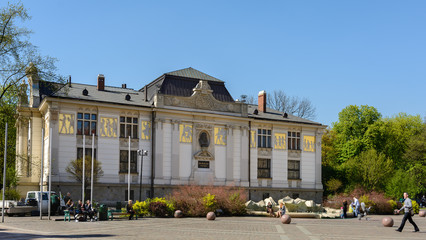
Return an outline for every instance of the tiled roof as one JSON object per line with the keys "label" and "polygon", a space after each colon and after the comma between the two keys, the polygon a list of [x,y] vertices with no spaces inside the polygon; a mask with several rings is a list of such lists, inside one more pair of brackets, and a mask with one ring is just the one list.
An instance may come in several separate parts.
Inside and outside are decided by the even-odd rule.
{"label": "tiled roof", "polygon": [[216,82],[223,82],[223,81],[206,74],[190,67],[188,68],[187,68],[179,70],[166,73],[165,74],[165,75],[180,76],[178,77],[192,78],[200,80],[204,80]]}
{"label": "tiled roof", "polygon": [[[97,90],[97,85],[88,85],[84,84],[72,83],[71,87],[66,86],[56,93],[51,95],[63,98],[75,99],[100,102],[119,104],[123,105],[144,106],[148,107],[152,104],[144,100],[144,95],[142,92],[136,91],[134,89],[114,87],[105,86],[105,90],[101,91]],[[87,96],[83,95],[83,91],[85,88],[88,92]],[[126,95],[130,95],[130,100],[126,100]]]}
{"label": "tiled roof", "polygon": [[255,105],[248,105],[248,117],[263,120],[268,120],[286,122],[299,123],[315,125],[323,125],[320,123],[316,122],[306,119],[302,118],[289,114],[287,114],[287,118],[284,118],[284,113],[273,109],[267,108],[266,112],[257,111],[257,114],[255,114],[255,110],[257,110],[259,106]]}

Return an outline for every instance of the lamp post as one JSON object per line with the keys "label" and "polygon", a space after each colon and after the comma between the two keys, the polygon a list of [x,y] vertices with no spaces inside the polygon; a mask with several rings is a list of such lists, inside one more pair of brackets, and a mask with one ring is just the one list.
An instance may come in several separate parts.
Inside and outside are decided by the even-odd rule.
{"label": "lamp post", "polygon": [[141,195],[142,187],[142,177],[143,161],[143,156],[147,156],[149,151],[141,149],[143,150],[138,150],[137,153],[140,157],[141,155],[140,171],[140,178],[139,195],[139,201],[142,201],[142,197],[141,199],[142,193]]}

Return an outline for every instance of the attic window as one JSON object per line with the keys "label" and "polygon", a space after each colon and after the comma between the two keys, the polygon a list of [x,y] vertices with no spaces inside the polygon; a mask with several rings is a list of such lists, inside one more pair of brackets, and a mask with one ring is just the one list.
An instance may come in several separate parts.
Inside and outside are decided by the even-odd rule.
{"label": "attic window", "polygon": [[258,115],[258,110],[256,108],[253,112],[253,114]]}
{"label": "attic window", "polygon": [[125,100],[130,101],[131,97],[128,93],[125,97]]}
{"label": "attic window", "polygon": [[286,112],[283,114],[283,118],[288,118],[288,114]]}
{"label": "attic window", "polygon": [[86,96],[88,95],[88,90],[85,88],[82,92],[83,95]]}

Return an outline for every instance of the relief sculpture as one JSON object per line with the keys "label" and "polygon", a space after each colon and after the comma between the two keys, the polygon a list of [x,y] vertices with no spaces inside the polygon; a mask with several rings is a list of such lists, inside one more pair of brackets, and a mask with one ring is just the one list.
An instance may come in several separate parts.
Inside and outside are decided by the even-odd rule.
{"label": "relief sculpture", "polygon": [[111,118],[101,117],[100,120],[100,129],[99,127],[101,137],[117,137],[117,126],[118,126],[117,122],[118,122],[117,118]]}
{"label": "relief sculpture", "polygon": [[284,133],[275,133],[274,136],[274,148],[277,149],[283,150],[286,149],[286,134]]}
{"label": "relief sculpture", "polygon": [[74,129],[75,115],[73,114],[59,114],[59,133],[62,134],[74,134]]}
{"label": "relief sculpture", "polygon": [[304,136],[303,147],[304,145],[304,151],[309,152],[314,152],[315,150],[315,136]]}

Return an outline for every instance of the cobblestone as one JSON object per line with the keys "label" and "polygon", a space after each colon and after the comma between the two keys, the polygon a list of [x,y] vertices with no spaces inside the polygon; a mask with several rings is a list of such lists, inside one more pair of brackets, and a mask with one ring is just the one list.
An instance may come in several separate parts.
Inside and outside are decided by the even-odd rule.
{"label": "cobblestone", "polygon": [[391,216],[395,222],[394,227],[388,228],[382,226],[381,220],[384,216],[372,215],[370,221],[354,219],[309,219],[293,218],[291,224],[283,225],[278,218],[258,217],[219,217],[213,221],[209,221],[205,218],[142,218],[130,221],[124,219],[111,221],[89,222],[68,222],[48,220],[45,216],[43,221],[36,217],[5,217],[5,222],[0,224],[0,239],[73,239],[77,238],[98,239],[226,239],[236,240],[240,239],[285,240],[298,240],[347,239],[351,240],[366,239],[426,239],[426,219],[414,215],[414,220],[420,228],[420,232],[414,234],[412,225],[407,222],[404,231],[400,233],[395,231],[401,221],[402,216]]}

